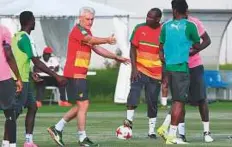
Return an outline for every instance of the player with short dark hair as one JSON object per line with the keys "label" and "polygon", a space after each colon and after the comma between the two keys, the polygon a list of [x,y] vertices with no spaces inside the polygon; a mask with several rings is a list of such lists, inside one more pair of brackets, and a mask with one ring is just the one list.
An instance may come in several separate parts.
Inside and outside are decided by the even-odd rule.
{"label": "player with short dark hair", "polygon": [[197,52],[203,49],[204,45],[200,44],[200,37],[199,37],[196,25],[187,19],[187,15],[188,5],[185,1],[178,1],[176,2],[172,1],[173,19],[168,21],[163,25],[162,30],[160,37],[160,55],[163,62],[165,62],[165,69],[168,73],[168,81],[172,96],[171,122],[170,128],[167,137],[166,144],[185,144],[185,142],[177,139],[176,135],[177,131],[177,127],[182,118],[183,115],[185,104],[187,101],[188,94],[190,81],[188,63],[190,48],[193,47],[192,50],[193,52]]}
{"label": "player with short dark hair", "polygon": [[[197,50],[199,51],[191,52],[189,60],[190,80],[190,84],[188,96],[188,103],[191,105],[198,106],[201,117],[204,130],[204,141],[206,142],[210,142],[214,141],[210,134],[209,121],[209,112],[208,108],[205,83],[204,82],[204,69],[203,65],[202,60],[199,53],[201,50]],[[203,25],[201,21],[194,17],[188,15],[187,18],[190,21],[196,24],[198,31],[199,34],[202,40],[202,46],[203,46],[202,50],[204,49],[209,46],[211,42],[210,38]],[[165,119],[161,127],[157,130],[158,134],[165,138],[167,138],[166,137],[165,133],[168,128],[170,124],[171,118],[170,114],[168,114]],[[180,122],[178,126],[179,138],[186,142],[185,131],[184,115],[183,118]],[[173,0],[173,2],[180,1],[186,1],[184,0]]]}
{"label": "player with short dark hair", "polygon": [[131,36],[131,47],[130,54],[132,66],[131,81],[131,87],[127,102],[127,117],[124,121],[124,125],[132,128],[132,124],[134,117],[134,113],[139,103],[140,93],[144,86],[145,90],[145,95],[148,108],[147,113],[149,120],[149,126],[148,137],[155,139],[156,137],[155,129],[157,113],[157,104],[158,98],[160,91],[161,81],[162,65],[161,61],[159,57],[159,38],[161,30],[161,26],[160,21],[162,14],[161,10],[157,8],[152,8],[147,14],[146,23],[139,24],[135,27],[133,32]]}
{"label": "player with short dark hair", "polygon": [[[49,69],[45,64],[41,62],[36,51],[35,45],[30,35],[31,31],[34,30],[35,26],[35,18],[32,12],[30,11],[25,11],[21,13],[19,18],[21,26],[21,30],[15,34],[12,40],[12,48],[16,61],[23,83],[23,89],[16,100],[16,118],[19,116],[22,111],[23,106],[24,107],[28,108],[25,120],[25,129],[26,131],[25,136],[26,140],[24,144],[24,147],[37,147],[37,145],[33,143],[33,133],[35,117],[37,110],[36,101],[34,97],[33,98],[32,90],[31,88],[29,79],[31,66],[30,63],[32,61],[36,67],[37,67],[42,71],[52,76],[62,85],[66,84],[66,79],[58,75],[54,72]],[[8,136],[7,132],[6,132],[4,137]]]}

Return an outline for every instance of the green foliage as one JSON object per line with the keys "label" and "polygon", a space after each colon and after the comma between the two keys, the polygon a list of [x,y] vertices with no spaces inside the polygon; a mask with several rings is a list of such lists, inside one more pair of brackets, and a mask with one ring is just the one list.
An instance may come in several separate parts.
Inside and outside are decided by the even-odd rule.
{"label": "green foliage", "polygon": [[110,69],[98,70],[94,70],[97,74],[94,76],[88,76],[87,79],[88,81],[89,97],[92,100],[90,101],[99,102],[111,102],[113,101],[114,93],[116,85],[118,72],[118,68],[108,68]]}
{"label": "green foliage", "polygon": [[219,66],[220,70],[232,70],[232,64],[224,64]]}

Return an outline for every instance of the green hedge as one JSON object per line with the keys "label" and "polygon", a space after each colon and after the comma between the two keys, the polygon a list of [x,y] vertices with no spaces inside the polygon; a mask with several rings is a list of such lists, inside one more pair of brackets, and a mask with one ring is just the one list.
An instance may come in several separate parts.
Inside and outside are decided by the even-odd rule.
{"label": "green hedge", "polygon": [[220,70],[232,70],[232,64],[223,64],[225,65],[221,65],[219,66]]}
{"label": "green hedge", "polygon": [[94,76],[89,76],[87,77],[89,93],[89,99],[90,97],[91,101],[98,102],[112,102],[114,97],[114,93],[116,85],[118,73],[119,68],[107,68],[109,69],[97,70],[90,70],[92,71],[96,71],[97,74]]}

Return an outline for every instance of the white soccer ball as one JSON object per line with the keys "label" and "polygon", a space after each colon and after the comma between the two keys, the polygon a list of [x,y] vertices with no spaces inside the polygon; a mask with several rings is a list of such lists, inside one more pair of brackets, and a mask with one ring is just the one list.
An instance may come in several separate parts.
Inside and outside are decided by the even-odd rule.
{"label": "white soccer ball", "polygon": [[118,139],[121,139],[126,140],[132,138],[132,129],[123,125],[121,126],[119,126],[116,130],[116,135]]}

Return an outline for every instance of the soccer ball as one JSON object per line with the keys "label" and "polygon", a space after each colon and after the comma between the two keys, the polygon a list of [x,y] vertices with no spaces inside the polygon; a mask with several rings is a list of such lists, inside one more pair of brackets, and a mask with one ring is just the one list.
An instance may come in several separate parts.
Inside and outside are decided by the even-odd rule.
{"label": "soccer ball", "polygon": [[132,138],[132,129],[128,127],[121,125],[123,126],[119,126],[116,130],[116,135],[118,139],[121,139],[126,140]]}

